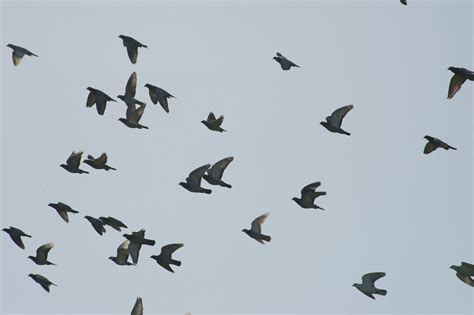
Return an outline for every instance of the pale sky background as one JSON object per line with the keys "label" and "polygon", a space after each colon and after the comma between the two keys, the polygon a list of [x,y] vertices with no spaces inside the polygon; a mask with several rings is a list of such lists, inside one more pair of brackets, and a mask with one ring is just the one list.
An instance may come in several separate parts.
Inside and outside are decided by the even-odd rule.
{"label": "pale sky background", "polygon": [[[1,314],[129,314],[137,295],[144,297],[145,313],[369,313],[473,313],[473,289],[458,280],[450,265],[473,261],[472,214],[472,128],[473,82],[467,82],[453,100],[446,100],[452,65],[473,69],[473,1],[410,1],[406,8],[397,1],[340,1],[265,1],[187,2],[143,1],[139,2],[85,1],[63,3],[52,1],[1,1],[2,68],[1,227],[17,226],[34,237],[26,240],[26,251],[17,247],[3,231],[1,235]],[[143,247],[137,267],[121,267],[108,260],[124,238],[110,227],[102,238],[92,228],[84,216],[114,216],[129,225],[128,233],[145,227],[147,237],[156,240],[156,247]],[[103,117],[85,106],[89,85],[115,97],[124,92],[126,81],[134,70],[138,75],[137,98],[149,103],[141,121],[150,130],[131,130],[117,120],[125,115],[125,103],[110,103]],[[234,155],[223,179],[234,186],[230,189],[212,186],[212,195],[192,194],[178,185],[194,168]],[[115,172],[98,171],[83,165],[90,175],[71,174],[59,167],[74,149],[96,156],[105,151]],[[317,201],[326,211],[304,210],[291,200],[308,183],[319,180],[328,194]],[[389,293],[373,302],[351,286],[366,272],[385,271],[388,275],[376,283]],[[185,244],[174,256],[184,263],[172,275],[148,257],[159,253],[161,246],[178,241]],[[336,108],[354,103],[342,126],[353,135],[349,137],[330,133],[318,123]],[[241,232],[257,216],[268,211],[270,217],[262,228],[273,240],[264,247]],[[150,102],[146,83],[160,86],[178,98],[170,100],[170,114]],[[150,47],[139,51],[138,64],[131,65],[119,34],[129,35]],[[48,257],[58,266],[38,266],[26,257],[51,240],[57,244]],[[422,153],[427,133],[459,148],[455,151],[438,150],[428,156]],[[225,116],[223,127],[230,132],[221,134],[208,130],[199,122],[211,111]],[[8,42],[25,47],[41,57],[25,57],[19,67],[13,67]],[[80,211],[66,225],[48,203],[62,201]],[[39,272],[58,285],[48,294],[26,275]],[[302,67],[284,72],[272,58],[277,50]]]}

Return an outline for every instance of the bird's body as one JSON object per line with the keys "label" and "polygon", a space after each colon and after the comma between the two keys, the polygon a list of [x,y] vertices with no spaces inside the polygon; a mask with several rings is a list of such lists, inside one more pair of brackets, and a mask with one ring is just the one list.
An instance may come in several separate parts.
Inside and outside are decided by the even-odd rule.
{"label": "bird's body", "polygon": [[47,205],[55,209],[61,218],[67,223],[69,222],[68,213],[73,213],[75,214],[80,212],[78,211],[73,209],[69,206],[68,205],[61,202],[59,202],[55,204],[53,202]]}
{"label": "bird's body", "polygon": [[209,184],[213,185],[217,185],[228,188],[231,188],[232,186],[222,181],[222,177],[225,170],[229,164],[233,161],[233,157],[229,157],[221,160],[215,163],[211,168],[207,170],[207,174],[204,174],[203,177]]}
{"label": "bird's body", "polygon": [[145,231],[146,230],[142,229],[136,232],[132,232],[132,234],[124,234],[123,236],[130,241],[129,248],[129,252],[132,259],[134,266],[138,263],[139,256],[139,252],[143,244],[144,245],[154,246],[156,242],[154,240],[148,239],[145,238]]}
{"label": "bird's body", "polygon": [[464,68],[452,67],[452,66],[447,69],[454,73],[450,81],[448,92],[448,97],[446,98],[450,99],[453,98],[455,94],[459,91],[466,80],[474,81],[474,72]]}
{"label": "bird's body", "polygon": [[462,262],[460,266],[452,265],[450,268],[456,271],[456,275],[458,278],[460,280],[466,284],[472,287],[474,287],[474,278],[473,280],[474,274],[474,265],[464,262]]}
{"label": "bird's body", "polygon": [[127,127],[135,129],[149,129],[148,127],[143,125],[139,124],[139,120],[140,120],[144,112],[146,105],[145,103],[144,103],[137,108],[133,108],[136,107],[133,105],[128,107],[126,113],[126,118],[120,118],[119,121],[120,121],[126,125]]}
{"label": "bird's body", "polygon": [[186,179],[186,182],[180,182],[179,185],[180,185],[186,189],[191,192],[199,193],[203,193],[210,194],[212,191],[208,189],[201,187],[201,180],[205,173],[211,166],[210,164],[206,164],[192,171]]}
{"label": "bird's body", "polygon": [[10,48],[13,50],[12,54],[12,58],[14,66],[18,66],[25,55],[29,56],[33,56],[37,57],[39,56],[35,54],[25,48],[11,44],[9,44],[6,46]]}
{"label": "bird's body", "polygon": [[261,226],[269,216],[269,213],[266,213],[262,215],[253,220],[252,224],[251,225],[251,229],[243,229],[242,232],[246,233],[248,236],[254,239],[258,242],[262,244],[265,244],[265,242],[269,242],[271,241],[271,237],[267,235],[262,234],[261,231]]}
{"label": "bird's body", "polygon": [[336,133],[344,134],[349,136],[351,134],[341,128],[342,122],[345,116],[349,111],[353,109],[353,105],[348,105],[340,108],[334,111],[331,115],[326,117],[326,121],[323,121],[319,123],[331,132]]}
{"label": "bird's body", "polygon": [[89,155],[88,154],[87,159],[83,161],[86,164],[96,169],[102,169],[107,171],[112,170],[116,170],[116,169],[106,164],[108,158],[106,153],[102,153],[98,158],[94,158],[93,156]]}
{"label": "bird's body", "polygon": [[353,284],[354,288],[355,287],[361,292],[367,296],[373,299],[375,299],[374,294],[385,296],[388,292],[385,290],[376,288],[374,284],[376,280],[377,280],[387,275],[383,272],[376,272],[372,273],[369,273],[365,274],[362,278],[362,284],[356,283]]}
{"label": "bird's body", "polygon": [[284,56],[281,53],[277,52],[275,57],[272,58],[277,61],[280,65],[282,69],[286,71],[291,69],[291,67],[295,67],[300,68],[300,67],[291,61],[289,60]]}
{"label": "bird's body", "polygon": [[227,131],[220,126],[222,125],[224,118],[225,117],[221,115],[219,118],[216,118],[213,112],[212,112],[208,114],[207,120],[202,120],[201,123],[202,123],[209,129],[213,131],[222,132]]}
{"label": "bird's body", "polygon": [[91,88],[93,87],[88,87],[89,93],[86,104],[86,107],[91,107],[95,104],[96,105],[96,109],[99,115],[104,115],[106,107],[106,104],[108,101],[117,102],[105,93],[97,89]]}
{"label": "bird's body", "polygon": [[117,253],[116,256],[112,256],[108,258],[118,265],[123,266],[133,265],[131,264],[133,263],[128,262],[129,252],[129,247],[130,241],[128,240],[124,240],[117,249]]}
{"label": "bird's body", "polygon": [[31,238],[31,236],[25,233],[21,230],[17,228],[10,226],[9,228],[5,228],[1,230],[5,232],[6,232],[17,246],[23,249],[25,249],[25,246],[21,238],[22,237],[26,237]]}
{"label": "bird's body", "polygon": [[50,280],[43,276],[38,274],[29,274],[28,276],[30,277],[42,287],[45,291],[50,292],[50,287],[51,285],[58,286],[50,281]]}
{"label": "bird's body", "polygon": [[326,210],[314,204],[315,197],[316,198],[320,196],[326,195],[326,192],[316,192],[316,190],[321,184],[321,182],[314,182],[304,187],[301,191],[301,198],[299,198],[295,197],[291,199],[296,202],[299,206],[305,209],[317,209]]}
{"label": "bird's body", "polygon": [[83,152],[84,151],[75,152],[74,150],[69,157],[66,162],[66,164],[62,164],[59,166],[63,168],[66,170],[71,173],[84,174],[88,174],[90,173],[79,168]]}
{"label": "bird's body", "polygon": [[169,271],[173,273],[174,273],[174,271],[171,267],[170,265],[181,266],[181,262],[177,260],[172,259],[172,254],[178,249],[184,246],[182,245],[184,244],[171,244],[161,247],[161,251],[160,255],[154,255],[149,258],[151,258],[155,260],[160,266]]}
{"label": "bird's body", "polygon": [[428,154],[434,151],[438,148],[442,148],[446,150],[452,149],[453,150],[457,150],[457,149],[438,139],[427,135],[424,137],[428,142],[426,144],[424,148],[424,154]]}
{"label": "bird's body", "polygon": [[38,248],[36,252],[36,256],[27,256],[38,265],[56,265],[48,260],[48,255],[50,250],[54,247],[54,243],[48,243],[38,247]]}
{"label": "bird's body", "polygon": [[105,226],[104,228],[104,223],[100,220],[96,218],[89,216],[85,216],[84,218],[88,220],[94,229],[99,235],[104,235],[102,234],[106,232]]}
{"label": "bird's body", "polygon": [[168,99],[171,98],[175,98],[174,96],[169,93],[165,90],[161,88],[150,84],[146,84],[145,87],[147,87],[149,90],[150,99],[152,100],[153,104],[157,104],[159,102],[161,106],[165,111],[167,113],[169,113]]}
{"label": "bird's body", "polygon": [[119,36],[123,41],[123,45],[127,48],[127,52],[130,60],[132,64],[136,64],[138,55],[138,48],[142,47],[147,48],[149,48],[145,45],[141,43],[133,38],[125,35],[121,35]]}

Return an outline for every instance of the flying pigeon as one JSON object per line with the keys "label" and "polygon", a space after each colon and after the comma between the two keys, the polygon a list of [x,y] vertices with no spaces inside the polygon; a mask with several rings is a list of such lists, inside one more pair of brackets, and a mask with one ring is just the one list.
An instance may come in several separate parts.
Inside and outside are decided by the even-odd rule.
{"label": "flying pigeon", "polygon": [[180,185],[186,189],[191,192],[202,193],[211,194],[212,190],[204,188],[201,187],[201,180],[206,171],[211,167],[211,164],[206,164],[192,171],[186,179],[186,182],[180,182],[179,185]]}
{"label": "flying pigeon", "polygon": [[131,315],[143,315],[143,302],[141,297],[137,297],[136,301],[133,308],[131,312]]}
{"label": "flying pigeon", "polygon": [[147,46],[142,44],[133,38],[123,35],[118,36],[123,40],[123,45],[127,48],[127,52],[130,60],[132,64],[136,64],[137,60],[138,52],[138,48],[141,47],[148,48]]}
{"label": "flying pigeon", "polygon": [[104,115],[105,110],[107,101],[110,101],[117,102],[105,93],[97,89],[91,88],[93,87],[89,87],[86,89],[90,92],[87,99],[86,106],[87,107],[92,107],[95,103],[97,111],[99,115]]}
{"label": "flying pigeon", "polygon": [[107,171],[112,170],[116,170],[115,168],[111,167],[106,164],[108,158],[106,153],[103,153],[97,158],[92,157],[94,156],[88,155],[86,160],[83,161],[83,162],[96,169],[103,169]]}
{"label": "flying pigeon", "polygon": [[348,105],[340,108],[334,111],[331,115],[331,116],[326,117],[326,121],[323,121],[319,123],[331,132],[336,133],[344,134],[349,136],[350,134],[342,129],[341,126],[343,120],[346,115],[349,111],[353,109],[354,105]]}
{"label": "flying pigeon", "polygon": [[453,149],[453,150],[457,150],[457,149],[438,139],[427,135],[423,138],[429,141],[426,144],[424,150],[424,154],[428,154],[432,152],[438,148],[442,148],[446,150]]}
{"label": "flying pigeon", "polygon": [[464,68],[459,68],[450,66],[448,70],[452,71],[454,74],[450,81],[448,93],[448,97],[446,98],[450,99],[453,98],[456,93],[461,89],[461,87],[466,80],[474,81],[474,72]]}
{"label": "flying pigeon", "polygon": [[201,123],[202,123],[209,129],[215,131],[221,132],[226,131],[225,129],[221,128],[224,118],[225,117],[221,115],[217,120],[215,116],[212,112],[208,114],[207,120],[202,120]]}
{"label": "flying pigeon", "polygon": [[132,232],[132,234],[123,234],[124,237],[130,241],[129,250],[129,252],[132,258],[133,264],[135,265],[138,263],[139,253],[140,250],[142,245],[147,245],[152,246],[156,245],[154,240],[146,239],[145,236],[145,231],[146,230],[142,229],[136,232]]}
{"label": "flying pigeon", "polygon": [[300,68],[300,67],[282,55],[281,53],[277,52],[275,57],[272,58],[277,61],[280,65],[283,71],[284,70],[288,70],[292,67],[296,67]]}
{"label": "flying pigeon", "polygon": [[34,56],[38,57],[39,56],[22,47],[11,44],[8,44],[7,47],[9,47],[12,49],[13,49],[12,55],[13,61],[14,66],[18,66],[20,63],[24,55],[33,56]]}
{"label": "flying pigeon", "polygon": [[111,255],[108,259],[112,260],[114,262],[118,265],[124,266],[125,265],[132,265],[132,263],[128,262],[129,252],[129,247],[130,241],[128,240],[124,240],[117,249],[117,253],[115,257]]}
{"label": "flying pigeon", "polygon": [[136,104],[140,105],[144,105],[144,103],[136,99],[135,100],[137,81],[137,76],[136,72],[133,72],[129,78],[127,82],[124,95],[121,95],[117,96],[118,98],[124,102],[127,106],[128,107],[134,106]]}
{"label": "flying pigeon", "polygon": [[367,296],[375,300],[374,294],[376,294],[384,296],[387,294],[387,290],[378,289],[375,287],[374,282],[380,278],[384,277],[386,275],[385,272],[376,272],[372,273],[369,273],[365,274],[362,278],[362,284],[356,283],[352,285]]}
{"label": "flying pigeon", "polygon": [[232,186],[222,181],[222,177],[225,170],[229,164],[233,161],[233,157],[229,157],[221,160],[215,163],[211,168],[207,170],[207,174],[204,174],[203,177],[209,184],[214,185],[218,185],[224,187],[231,188]]}
{"label": "flying pigeon", "polygon": [[261,232],[261,226],[269,216],[269,212],[264,214],[256,218],[251,224],[251,230],[245,229],[241,231],[244,232],[249,236],[257,241],[262,244],[265,244],[264,241],[269,242],[271,241],[271,237],[263,234]]}
{"label": "flying pigeon", "polygon": [[81,174],[86,173],[84,174],[88,174],[90,173],[79,168],[83,152],[83,151],[76,152],[74,150],[69,157],[66,162],[66,164],[61,164],[60,166],[66,170],[71,173],[76,173]]}
{"label": "flying pigeon", "polygon": [[29,274],[28,276],[30,277],[36,282],[45,290],[48,292],[50,292],[50,286],[52,285],[57,286],[57,285],[53,283],[45,277],[38,274]]}
{"label": "flying pigeon", "polygon": [[90,216],[86,216],[83,218],[86,218],[90,223],[94,229],[99,235],[104,235],[102,234],[106,232],[105,226],[104,228],[104,223],[100,220],[96,218]]}
{"label": "flying pigeon", "polygon": [[126,118],[120,118],[119,121],[120,121],[130,128],[145,129],[149,129],[148,127],[143,125],[139,124],[139,120],[140,120],[144,112],[146,104],[144,103],[141,105],[137,108],[136,109],[134,105],[128,107],[126,113]]}
{"label": "flying pigeon", "polygon": [[407,0],[400,0],[400,3],[404,5],[407,5]]}
{"label": "flying pigeon", "polygon": [[181,261],[175,260],[171,257],[174,252],[180,248],[183,247],[183,244],[171,244],[161,247],[161,251],[160,255],[154,255],[149,258],[151,258],[155,260],[160,266],[169,271],[173,273],[175,271],[171,268],[170,264],[171,265],[181,266]]}
{"label": "flying pigeon", "polygon": [[39,247],[36,252],[36,256],[29,256],[27,257],[34,261],[37,265],[56,265],[47,260],[49,251],[54,247],[54,243],[48,243]]}
{"label": "flying pigeon", "polygon": [[99,217],[99,221],[100,219],[103,223],[103,224],[107,225],[120,232],[121,230],[121,228],[128,228],[124,223],[114,218],[109,216],[110,217]]}
{"label": "flying pigeon", "polygon": [[9,228],[5,228],[1,230],[5,232],[6,232],[18,247],[25,249],[25,246],[21,238],[22,237],[27,237],[31,238],[31,236],[25,233],[21,230],[17,228],[10,226]]}
{"label": "flying pigeon", "polygon": [[157,104],[159,102],[161,106],[165,111],[167,113],[169,113],[168,100],[168,98],[175,98],[175,97],[163,89],[156,86],[149,84],[144,85],[149,89],[149,94],[153,104]]}
{"label": "flying pigeon", "polygon": [[47,205],[55,209],[62,219],[67,223],[69,222],[68,213],[78,213],[80,212],[73,209],[69,206],[61,202],[59,202],[55,204],[54,203],[50,203]]}
{"label": "flying pigeon", "polygon": [[474,274],[474,265],[464,262],[462,262],[460,266],[452,265],[450,268],[456,271],[456,276],[463,282],[472,287],[474,287],[474,278],[473,280]]}
{"label": "flying pigeon", "polygon": [[320,196],[326,195],[326,192],[316,192],[316,190],[321,184],[321,182],[314,182],[304,187],[301,191],[301,198],[297,198],[297,197],[292,198],[299,206],[305,209],[317,209],[326,210],[314,204],[315,197],[316,198]]}

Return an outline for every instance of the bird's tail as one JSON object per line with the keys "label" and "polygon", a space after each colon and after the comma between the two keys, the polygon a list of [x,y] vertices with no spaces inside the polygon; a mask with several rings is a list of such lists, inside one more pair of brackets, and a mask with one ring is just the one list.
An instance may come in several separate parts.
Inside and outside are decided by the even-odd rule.
{"label": "bird's tail", "polygon": [[172,264],[177,266],[181,266],[181,261],[176,260],[172,259],[171,258],[170,264]]}
{"label": "bird's tail", "polygon": [[84,174],[89,174],[89,172],[87,171],[81,170],[81,174],[86,173]]}
{"label": "bird's tail", "polygon": [[228,188],[232,188],[232,186],[224,182],[223,181],[222,186]]}
{"label": "bird's tail", "polygon": [[143,242],[143,244],[153,246],[155,245],[155,241],[154,240],[144,239]]}
{"label": "bird's tail", "polygon": [[448,146],[450,149],[457,150],[457,148],[450,146]]}
{"label": "bird's tail", "polygon": [[315,205],[313,205],[313,209],[319,209],[325,211],[325,209],[319,206]]}
{"label": "bird's tail", "polygon": [[105,166],[105,170],[107,171],[112,170],[117,170],[114,168],[109,166]]}
{"label": "bird's tail", "polygon": [[382,289],[377,289],[376,293],[380,295],[385,296],[387,293],[387,291]]}
{"label": "bird's tail", "polygon": [[207,194],[211,194],[212,190],[203,188],[202,192]]}
{"label": "bird's tail", "polygon": [[261,239],[267,242],[270,242],[271,241],[271,237],[267,235],[263,235],[262,233],[261,238]]}
{"label": "bird's tail", "polygon": [[72,209],[71,209],[67,212],[74,213],[79,213],[79,211]]}
{"label": "bird's tail", "polygon": [[343,130],[342,129],[343,134],[349,136],[352,134],[348,132],[347,132]]}
{"label": "bird's tail", "polygon": [[143,125],[139,125],[139,129],[150,129],[148,127]]}

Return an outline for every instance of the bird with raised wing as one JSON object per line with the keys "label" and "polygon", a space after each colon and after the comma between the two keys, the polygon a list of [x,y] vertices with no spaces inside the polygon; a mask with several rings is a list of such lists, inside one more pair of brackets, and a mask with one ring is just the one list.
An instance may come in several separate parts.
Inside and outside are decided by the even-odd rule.
{"label": "bird with raised wing", "polygon": [[14,66],[18,66],[25,55],[29,56],[33,56],[37,57],[39,56],[35,54],[25,48],[11,44],[9,44],[6,46],[10,48],[13,50],[12,54],[12,58]]}
{"label": "bird with raised wing", "polygon": [[466,80],[474,81],[474,72],[464,68],[460,68],[451,66],[447,69],[454,73],[450,81],[448,92],[448,97],[446,98],[450,99],[453,98],[455,94],[459,91]]}
{"label": "bird with raised wing", "polygon": [[272,58],[277,61],[280,65],[283,71],[284,70],[289,70],[292,68],[290,67],[295,67],[300,68],[300,67],[291,61],[281,54],[282,53],[277,52],[275,57]]}
{"label": "bird with raised wing", "polygon": [[99,235],[103,235],[106,231],[104,224],[100,219],[95,218],[91,216],[85,216],[84,218],[88,220],[94,229]]}
{"label": "bird with raised wing", "polygon": [[217,120],[213,112],[210,112],[207,118],[207,120],[202,120],[201,123],[202,123],[209,129],[213,131],[222,132],[227,131],[220,126],[222,125],[224,118],[224,117],[222,114]]}
{"label": "bird with raised wing", "polygon": [[212,190],[201,187],[201,182],[202,178],[206,172],[211,166],[211,164],[206,164],[192,171],[186,179],[186,182],[180,182],[179,185],[180,185],[186,189],[191,192],[200,193],[204,193],[209,194],[213,191]]}
{"label": "bird with raised wing", "polygon": [[377,280],[385,276],[385,272],[375,272],[373,273],[368,273],[363,276],[362,277],[362,284],[356,283],[352,285],[355,287],[361,292],[367,296],[375,300],[374,294],[385,296],[388,292],[385,290],[376,288],[374,284]]}
{"label": "bird with raised wing", "polygon": [[139,252],[143,244],[144,245],[154,246],[156,242],[154,240],[148,239],[145,238],[145,231],[146,230],[142,229],[136,232],[132,232],[132,234],[123,234],[124,237],[130,241],[129,248],[129,252],[132,259],[134,266],[138,263],[139,256]]}
{"label": "bird with raised wing", "polygon": [[121,243],[117,249],[117,253],[116,256],[111,256],[108,258],[118,265],[123,266],[133,265],[131,264],[133,263],[128,262],[129,252],[129,247],[130,241],[126,240]]}
{"label": "bird with raised wing", "polygon": [[227,157],[215,163],[211,168],[207,170],[207,174],[204,174],[203,177],[209,184],[213,185],[217,185],[228,188],[231,188],[232,186],[222,181],[222,177],[225,170],[228,166],[233,160],[233,157]]}
{"label": "bird with raised wing", "polygon": [[22,237],[26,237],[31,238],[31,236],[25,233],[21,230],[17,228],[10,226],[9,228],[5,228],[1,230],[5,232],[6,232],[17,246],[23,249],[25,249],[25,246],[21,238]]}
{"label": "bird with raised wing", "polygon": [[102,153],[98,158],[94,158],[92,155],[88,155],[86,160],[82,161],[86,164],[96,169],[102,169],[107,171],[112,170],[116,170],[116,169],[106,164],[108,159],[107,155],[106,153]]}
{"label": "bird with raised wing", "polygon": [[271,241],[271,237],[267,235],[262,234],[261,229],[262,224],[263,224],[268,217],[270,213],[266,213],[262,215],[253,220],[250,230],[246,229],[241,230],[249,236],[257,241],[262,244],[265,244],[265,242],[269,242]]}
{"label": "bird with raised wing", "polygon": [[27,256],[38,265],[57,265],[53,263],[49,261],[48,262],[48,257],[49,251],[53,248],[55,244],[53,243],[48,243],[39,247],[36,252],[36,256]]}
{"label": "bird with raised wing", "polygon": [[100,219],[103,223],[103,224],[107,225],[120,232],[121,230],[121,228],[128,228],[123,222],[115,218],[109,216],[107,217],[99,217],[99,221]]}
{"label": "bird with raised wing", "polygon": [[434,151],[439,148],[442,148],[446,150],[452,149],[453,150],[457,150],[457,149],[440,140],[440,139],[435,138],[428,135],[427,135],[423,138],[425,139],[429,142],[425,144],[424,150],[424,154],[428,154]]}
{"label": "bird with raised wing", "polygon": [[143,315],[144,310],[142,298],[141,297],[137,297],[136,301],[133,308],[131,312],[131,315]]}
{"label": "bird with raised wing", "polygon": [[79,168],[80,166],[83,151],[79,151],[77,152],[73,151],[69,157],[66,162],[66,164],[62,164],[59,166],[63,168],[66,170],[71,173],[83,174],[88,174],[90,173]]}
{"label": "bird with raised wing", "polygon": [[142,47],[147,48],[149,48],[145,45],[141,43],[133,38],[125,35],[119,35],[119,36],[123,41],[123,45],[127,48],[127,52],[130,60],[132,64],[136,64],[138,55],[138,48]]}
{"label": "bird with raised wing", "polygon": [[42,287],[45,291],[50,292],[50,287],[51,285],[58,286],[50,281],[50,280],[43,276],[38,274],[29,274],[28,276],[30,277]]}
{"label": "bird with raised wing", "polygon": [[89,90],[89,94],[86,103],[86,107],[91,107],[95,104],[96,105],[96,109],[99,115],[104,115],[106,107],[107,102],[110,101],[115,102],[117,101],[113,99],[105,93],[97,89],[91,88],[93,87],[88,87],[87,90]]}
{"label": "bird with raised wing", "polygon": [[296,202],[299,206],[305,209],[317,209],[326,210],[321,207],[317,206],[314,202],[315,198],[325,195],[326,195],[326,192],[320,191],[316,191],[316,190],[321,184],[321,182],[314,182],[304,187],[301,191],[301,198],[299,198],[295,197],[291,199]]}
{"label": "bird with raised wing", "polygon": [[117,97],[125,103],[127,107],[131,107],[135,108],[134,104],[135,105],[144,105],[144,103],[136,99],[135,99],[137,83],[137,76],[136,72],[133,72],[130,76],[127,82],[124,95],[118,95]]}
{"label": "bird with raised wing", "polygon": [[175,97],[165,90],[159,87],[149,84],[145,84],[145,88],[146,86],[149,90],[149,93],[151,100],[153,104],[157,104],[159,102],[161,106],[165,111],[167,113],[169,113],[168,99],[171,98],[175,98]]}
{"label": "bird with raised wing", "polygon": [[139,122],[144,112],[146,105],[145,103],[136,108],[134,105],[128,107],[126,113],[126,118],[120,118],[119,121],[120,121],[130,128],[143,129],[149,129],[148,127],[143,125],[139,124]]}
{"label": "bird with raised wing", "polygon": [[350,134],[351,133],[347,132],[341,128],[342,122],[344,118],[349,111],[353,109],[354,105],[348,105],[340,108],[334,111],[331,115],[326,117],[326,121],[323,121],[319,123],[331,132],[336,133],[344,134],[349,136]]}
{"label": "bird with raised wing", "polygon": [[75,214],[80,212],[78,211],[73,209],[69,206],[68,205],[61,202],[57,202],[59,203],[50,203],[47,205],[55,209],[61,218],[67,223],[69,222],[68,213],[72,213]]}
{"label": "bird with raised wing", "polygon": [[177,250],[184,246],[180,243],[177,244],[170,244],[162,247],[161,249],[161,253],[158,255],[152,255],[150,258],[154,259],[160,266],[169,271],[173,273],[174,273],[174,271],[171,267],[170,265],[181,266],[181,261],[175,260],[172,258],[172,254]]}
{"label": "bird with raised wing", "polygon": [[474,278],[473,280],[474,274],[474,265],[464,262],[462,262],[460,266],[452,265],[450,268],[456,271],[456,275],[458,278],[460,280],[466,284],[472,287],[474,287]]}

